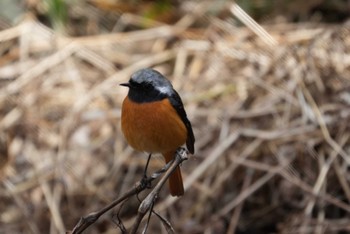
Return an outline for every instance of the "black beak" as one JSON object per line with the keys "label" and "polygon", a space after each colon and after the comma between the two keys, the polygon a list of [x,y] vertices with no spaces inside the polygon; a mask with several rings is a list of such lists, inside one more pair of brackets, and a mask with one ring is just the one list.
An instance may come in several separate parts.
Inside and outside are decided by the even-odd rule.
{"label": "black beak", "polygon": [[120,84],[121,86],[130,87],[130,84],[128,83],[122,83]]}

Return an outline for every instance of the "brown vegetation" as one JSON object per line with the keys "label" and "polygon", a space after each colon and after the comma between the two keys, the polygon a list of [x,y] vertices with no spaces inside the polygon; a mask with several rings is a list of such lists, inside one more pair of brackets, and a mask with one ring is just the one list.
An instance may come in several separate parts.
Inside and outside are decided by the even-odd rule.
{"label": "brown vegetation", "polygon": [[[166,186],[162,191],[153,209],[168,219],[178,233],[329,233],[350,232],[350,176],[348,168],[350,164],[350,28],[348,24],[331,25],[311,23],[257,25],[236,5],[232,4],[220,17],[208,14],[211,6],[205,3],[194,5],[174,18],[167,24],[156,19],[146,19],[134,14],[124,14],[117,22],[112,33],[77,37],[66,37],[52,31],[35,20],[27,19],[21,23],[0,32],[1,52],[0,65],[0,233],[62,233],[73,228],[79,218],[106,205],[132,187],[140,180],[147,157],[128,148],[120,130],[120,104],[126,93],[118,84],[126,81],[132,73],[141,68],[152,67],[166,75],[181,94],[196,135],[196,154],[182,164],[186,195],[176,200],[170,197]],[[119,233],[114,215],[107,214],[88,229],[85,233]],[[139,202],[136,197],[124,204],[121,217],[126,227],[130,227],[137,212]],[[148,233],[161,233],[162,225],[157,216],[152,216]],[[154,171],[162,167],[163,161],[153,159],[149,170]],[[239,27],[232,23],[233,14],[245,26]],[[141,200],[150,191],[139,194]],[[100,27],[89,25],[92,31]]]}

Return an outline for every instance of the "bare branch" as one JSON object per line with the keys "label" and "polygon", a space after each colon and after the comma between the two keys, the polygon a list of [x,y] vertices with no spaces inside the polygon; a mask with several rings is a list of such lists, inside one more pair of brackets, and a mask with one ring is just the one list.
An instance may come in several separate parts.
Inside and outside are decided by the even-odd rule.
{"label": "bare branch", "polygon": [[[161,179],[150,193],[141,203],[138,210],[138,215],[136,220],[132,228],[131,234],[136,232],[144,216],[150,209],[153,205],[158,196],[161,189],[171,174],[175,169],[178,166],[185,160],[187,159],[187,153],[185,149],[179,148],[173,161],[172,161],[167,164],[161,169],[152,174],[150,177],[146,177],[136,184],[136,186],[128,191],[123,195],[119,198],[115,200],[108,205],[97,212],[93,212],[87,215],[88,216],[81,217],[79,221],[75,226],[72,231],[67,233],[75,234],[79,234],[86,230],[89,226],[93,224],[104,214],[122,202],[139,193],[149,187],[153,180],[157,179],[162,173],[166,172]],[[119,216],[118,218],[119,224],[120,222]],[[120,225],[124,228],[123,224]]]}

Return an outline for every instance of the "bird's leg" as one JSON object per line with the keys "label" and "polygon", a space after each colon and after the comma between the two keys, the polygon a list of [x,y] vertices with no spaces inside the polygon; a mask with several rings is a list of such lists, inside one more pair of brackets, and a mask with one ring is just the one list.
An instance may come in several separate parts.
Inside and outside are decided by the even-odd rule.
{"label": "bird's leg", "polygon": [[147,184],[146,187],[150,188],[150,186],[151,186],[149,182],[148,183],[147,171],[149,164],[149,163],[151,159],[152,153],[150,153],[147,160],[144,170],[143,175],[143,179],[142,177],[141,183]]}
{"label": "bird's leg", "polygon": [[149,164],[152,154],[151,152],[149,155],[144,169],[143,178],[147,178],[147,171]]}

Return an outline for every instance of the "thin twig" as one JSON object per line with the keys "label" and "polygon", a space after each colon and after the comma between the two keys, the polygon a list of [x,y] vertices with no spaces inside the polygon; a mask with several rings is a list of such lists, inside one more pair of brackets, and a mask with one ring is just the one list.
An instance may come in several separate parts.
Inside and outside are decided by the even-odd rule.
{"label": "thin twig", "polygon": [[159,177],[162,173],[166,172],[162,178],[157,184],[148,196],[144,199],[140,205],[138,215],[134,225],[133,225],[131,233],[136,233],[137,230],[143,218],[143,217],[153,204],[157,197],[161,189],[171,174],[175,169],[178,166],[185,160],[187,159],[187,153],[185,150],[179,151],[178,149],[175,159],[167,164],[161,169],[150,176],[151,177],[144,178],[136,184],[136,186],[128,191],[119,198],[115,200],[108,205],[97,212],[93,212],[86,216],[81,218],[70,233],[75,234],[81,233],[94,223],[104,214],[122,202],[148,188],[152,181]]}
{"label": "thin twig", "polygon": [[185,150],[179,151],[179,149],[176,153],[176,156],[173,161],[169,169],[147,197],[143,200],[139,207],[138,211],[138,215],[130,233],[132,234],[136,233],[141,222],[144,216],[150,209],[154,204],[155,200],[156,200],[161,189],[168,179],[169,177],[176,168],[178,166],[185,160],[187,159],[187,153]]}

